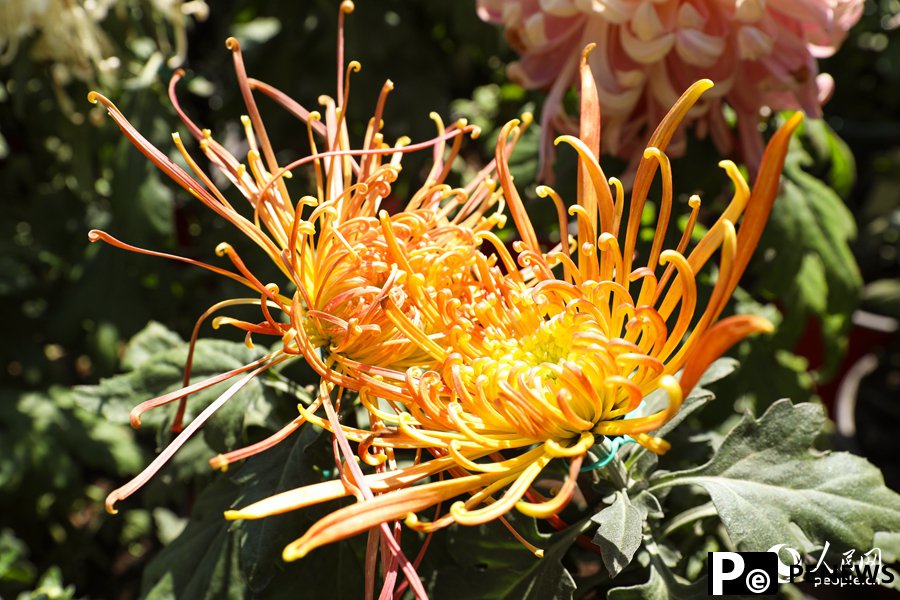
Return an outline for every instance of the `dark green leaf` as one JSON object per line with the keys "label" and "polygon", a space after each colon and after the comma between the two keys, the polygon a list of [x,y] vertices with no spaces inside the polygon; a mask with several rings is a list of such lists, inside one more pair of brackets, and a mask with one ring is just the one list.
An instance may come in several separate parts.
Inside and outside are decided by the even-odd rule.
{"label": "dark green leaf", "polygon": [[687,582],[671,573],[664,565],[654,562],[650,569],[650,578],[646,583],[634,586],[616,588],[610,591],[607,597],[610,600],[689,600],[707,598],[707,583],[705,578],[693,583]]}
{"label": "dark green leaf", "polygon": [[[133,407],[144,401],[182,387],[184,367],[187,359],[187,343],[177,343],[177,336],[152,322],[134,338],[126,354],[126,363],[132,368],[130,372],[104,380],[97,386],[82,386],[75,389],[75,400],[83,408],[115,423],[128,423],[128,415]],[[252,426],[275,428],[282,424],[273,419],[272,412],[277,400],[274,393],[263,384],[261,376],[250,382],[232,399],[216,412],[203,427],[203,437],[214,452],[224,452],[245,442],[247,429]],[[249,349],[242,343],[202,339],[197,342],[194,354],[191,382],[195,383],[245,365],[263,356],[266,351],[259,348]],[[185,422],[189,421],[228,388],[235,380],[228,380],[190,396]],[[165,407],[149,412],[141,418],[145,427],[155,427],[161,431],[160,446],[168,442],[167,428],[163,427],[172,418],[174,407]]]}
{"label": "dark green leaf", "polygon": [[[660,437],[665,437],[695,412],[715,398],[712,393],[702,387],[726,377],[734,371],[737,366],[737,361],[729,358],[722,358],[713,362],[707,370],[701,377],[696,387],[690,392],[677,413],[653,434]],[[649,473],[657,467],[658,457],[642,446],[633,450],[627,459],[627,463],[630,477],[636,480],[645,479]],[[649,394],[645,401],[648,405],[642,410],[642,414],[649,414],[664,409],[668,402],[668,397],[661,389]]]}
{"label": "dark green leaf", "polygon": [[592,517],[591,521],[599,526],[593,537],[593,542],[601,548],[603,561],[611,577],[618,575],[630,562],[641,543],[643,522],[641,511],[633,505],[624,491],[618,491],[615,496],[615,500],[608,506]]}
{"label": "dark green leaf", "polygon": [[180,336],[155,321],[151,321],[139,332],[128,341],[121,365],[125,371],[132,371],[141,367],[150,359],[161,352],[175,348],[184,343]]}
{"label": "dark green leaf", "polygon": [[803,133],[808,142],[811,153],[818,163],[822,164],[825,170],[824,178],[830,187],[841,197],[846,197],[850,192],[855,182],[856,176],[856,167],[853,155],[846,143],[828,125],[826,121],[819,119],[807,119],[804,124]]}
{"label": "dark green leaf", "polygon": [[[294,563],[285,563],[281,556],[284,547],[302,534],[318,518],[335,507],[334,503],[252,521],[226,521],[223,516],[224,510],[245,506],[260,499],[302,485],[319,481],[321,477],[312,469],[314,446],[319,438],[313,427],[305,427],[288,439],[262,454],[252,457],[228,475],[220,475],[203,491],[183,532],[161,551],[145,571],[144,588],[148,598],[253,598],[271,600],[296,597],[297,590],[302,589],[304,594],[316,598],[360,597],[362,590],[364,569],[359,544],[364,542],[364,536],[318,549],[309,557]],[[334,566],[334,570],[323,571],[322,564]],[[327,572],[341,576],[322,576]]]}
{"label": "dark green leaf", "polygon": [[10,529],[3,529],[0,533],[0,591],[10,585],[30,585],[36,577],[35,566],[27,560],[28,549],[24,542],[17,538]]}
{"label": "dark green leaf", "polygon": [[[318,437],[318,433],[311,427],[307,426],[271,450],[248,462],[235,476],[235,481],[242,487],[241,504],[246,505],[271,495],[318,481],[320,477],[312,468],[314,462],[309,459],[310,447]],[[312,522],[307,515],[287,514],[243,523],[243,533],[240,546],[241,560],[250,589],[256,594],[268,587],[274,577],[287,569],[297,570],[304,565],[286,565],[278,559],[284,547],[299,536]],[[361,571],[356,578],[361,579]]]}
{"label": "dark green leaf", "polygon": [[824,422],[822,407],[809,404],[793,405],[787,400],[777,402],[757,421],[748,415],[728,434],[715,455],[707,464],[693,469],[661,475],[651,480],[651,490],[676,485],[699,485],[709,493],[733,542],[741,550],[764,551],[779,542],[808,551],[827,542],[838,548],[871,548],[875,531],[900,530],[900,496],[885,487],[881,473],[864,459],[845,453],[817,453],[810,449]]}
{"label": "dark green leaf", "polygon": [[198,497],[191,520],[181,535],[162,550],[146,568],[143,577],[144,596],[146,600],[159,600],[173,598],[187,598],[199,600],[240,600],[247,597],[239,562],[240,547],[238,526],[223,519],[223,512],[231,507],[239,488],[235,483],[225,476],[220,476]]}
{"label": "dark green leaf", "polygon": [[64,585],[62,573],[58,567],[54,566],[46,571],[39,581],[35,589],[31,591],[20,593],[17,600],[75,600],[75,585]]}
{"label": "dark green leaf", "polygon": [[171,235],[173,230],[174,221],[173,214],[174,197],[170,188],[162,182],[158,171],[152,170],[147,173],[143,180],[137,188],[137,207],[152,231],[162,236]]}
{"label": "dark green leaf", "polygon": [[583,533],[591,524],[589,520],[584,521],[552,536],[537,533],[532,520],[531,531],[527,536],[531,542],[544,549],[544,558],[537,559],[525,549],[497,523],[476,527],[455,526],[449,533],[448,548],[455,565],[439,568],[433,594],[436,600],[475,597],[486,599],[571,599],[575,588],[575,581],[560,561],[577,536]]}

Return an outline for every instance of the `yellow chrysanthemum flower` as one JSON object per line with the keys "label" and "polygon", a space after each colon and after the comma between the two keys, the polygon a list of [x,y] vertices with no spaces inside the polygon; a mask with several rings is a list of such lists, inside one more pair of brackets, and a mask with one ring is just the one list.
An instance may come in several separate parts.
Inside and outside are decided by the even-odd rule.
{"label": "yellow chrysanthemum flower", "polygon": [[[513,507],[528,515],[547,518],[557,514],[573,495],[578,471],[589,449],[605,437],[627,436],[655,452],[664,452],[669,444],[651,434],[673,416],[706,367],[740,338],[772,327],[766,320],[748,315],[718,320],[757,244],[775,198],[789,139],[802,118],[796,114],[771,138],[752,192],[733,162],[719,163],[735,187],[733,199],[718,220],[688,252],[701,201],[692,196],[690,220],[676,248],[663,249],[674,204],[671,172],[665,149],[683,118],[711,82],[699,81],[685,92],[652,135],[639,167],[627,207],[622,184],[606,178],[596,159],[600,145],[599,112],[595,85],[587,63],[588,47],[582,58],[582,124],[579,137],[561,137],[579,153],[578,202],[567,211],[577,218],[577,238],[567,240],[568,220],[562,199],[551,188],[539,187],[538,193],[555,201],[564,240],[558,248],[544,253],[509,173],[507,137],[518,134],[516,121],[502,130],[496,156],[500,181],[521,239],[515,244],[518,266],[502,244],[495,244],[501,265],[485,271],[464,298],[440,297],[426,299],[418,308],[436,313],[429,326],[446,332],[437,336],[410,319],[389,296],[383,300],[385,315],[439,367],[418,366],[402,372],[381,371],[379,379],[405,385],[410,399],[393,411],[380,408],[370,390],[362,389],[361,398],[384,428],[369,432],[342,426],[333,418],[323,419],[300,407],[307,419],[359,443],[359,455],[368,464],[378,464],[369,451],[374,448],[413,449],[433,456],[408,467],[358,477],[351,482],[376,494],[325,516],[283,552],[287,560],[299,558],[318,546],[352,536],[380,523],[400,519],[419,531],[431,531],[452,523],[475,525],[501,517]],[[260,518],[354,493],[346,481],[330,481],[285,492],[226,515],[229,519]],[[639,256],[636,249],[640,220],[650,187],[658,171],[662,185],[658,220],[648,255]],[[547,465],[557,457],[570,460],[570,477],[550,500],[528,490]],[[717,252],[720,258],[716,282],[705,306],[698,306],[696,275]],[[634,416],[646,395],[660,389],[668,395],[668,406],[652,414]],[[430,522],[421,521],[415,513],[461,495],[446,514]]]}

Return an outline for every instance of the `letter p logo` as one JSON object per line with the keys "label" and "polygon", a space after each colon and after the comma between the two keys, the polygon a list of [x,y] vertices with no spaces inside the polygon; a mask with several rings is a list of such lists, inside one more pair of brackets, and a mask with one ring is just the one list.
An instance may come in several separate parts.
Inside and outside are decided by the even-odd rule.
{"label": "letter p logo", "polygon": [[723,595],[723,582],[737,579],[744,572],[744,559],[739,553],[731,552],[712,552],[709,556],[709,568],[710,586],[709,593],[713,596],[719,596]]}
{"label": "letter p logo", "polygon": [[710,552],[708,556],[708,595],[713,596],[750,595],[773,595],[777,594],[779,558],[775,552]]}

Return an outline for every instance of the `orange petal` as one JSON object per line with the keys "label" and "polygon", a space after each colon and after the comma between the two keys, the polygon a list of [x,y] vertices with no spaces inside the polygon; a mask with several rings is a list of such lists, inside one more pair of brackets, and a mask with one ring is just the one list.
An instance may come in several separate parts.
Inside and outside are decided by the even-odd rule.
{"label": "orange petal", "polygon": [[734,268],[727,291],[728,296],[733,291],[746,267],[757,244],[767,221],[777,194],[781,175],[791,136],[802,121],[804,115],[798,111],[777,131],[768,144],[764,153],[759,173],[752,190],[750,199],[738,232],[738,251],[734,261]]}
{"label": "orange petal", "polygon": [[737,342],[754,333],[771,332],[774,328],[769,321],[761,317],[752,315],[736,315],[724,319],[716,324],[704,333],[695,346],[697,349],[688,359],[681,374],[680,385],[685,398],[712,362],[718,358]]}
{"label": "orange petal", "polygon": [[409,514],[433,506],[438,503],[489,484],[504,475],[491,473],[463,477],[424,485],[376,496],[371,500],[356,503],[333,512],[318,521],[300,538],[286,547],[283,552],[284,561],[292,561],[302,558],[315,548],[353,536],[380,524],[405,517]]}
{"label": "orange petal", "polygon": [[495,152],[498,178],[500,182],[511,214],[518,230],[521,239],[527,248],[540,253],[540,249],[535,231],[519,194],[514,184],[509,170],[507,153],[508,149],[507,142],[511,132],[519,125],[518,120],[512,120],[502,127]]}

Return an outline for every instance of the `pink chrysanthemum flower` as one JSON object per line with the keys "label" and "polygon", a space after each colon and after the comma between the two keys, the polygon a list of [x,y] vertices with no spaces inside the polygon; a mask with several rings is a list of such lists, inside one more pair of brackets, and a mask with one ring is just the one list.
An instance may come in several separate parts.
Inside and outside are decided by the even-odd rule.
{"label": "pink chrysanthemum flower", "polygon": [[[604,151],[624,158],[639,159],[640,143],[678,98],[679,93],[697,79],[710,78],[717,86],[689,115],[699,136],[711,135],[720,151],[732,153],[736,138],[726,120],[722,105],[728,105],[736,115],[736,135],[742,159],[754,170],[761,161],[763,146],[757,123],[762,110],[802,110],[810,116],[818,116],[835,83],[828,74],[819,74],[816,59],[833,54],[843,41],[849,28],[861,18],[863,0],[478,0],[478,12],[483,19],[504,25],[509,42],[520,54],[522,59],[509,66],[509,76],[527,88],[550,88],[541,121],[545,134],[542,148],[544,177],[550,172],[553,132],[571,133],[576,129],[561,104],[567,90],[575,83],[581,48],[593,41],[598,47],[589,60],[597,82],[604,119]],[[679,140],[675,140],[669,154],[680,154]]]}

